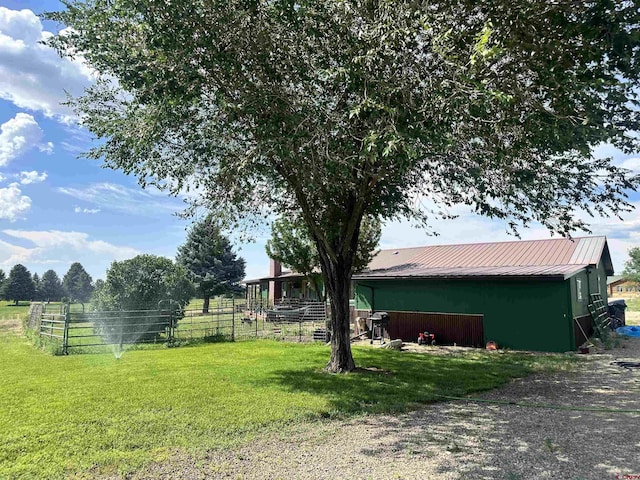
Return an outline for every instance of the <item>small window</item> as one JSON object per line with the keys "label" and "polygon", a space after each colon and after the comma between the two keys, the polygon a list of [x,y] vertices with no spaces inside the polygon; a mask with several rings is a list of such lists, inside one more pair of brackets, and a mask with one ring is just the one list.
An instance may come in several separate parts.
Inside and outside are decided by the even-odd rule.
{"label": "small window", "polygon": [[623,292],[623,288],[622,286],[618,286],[617,289],[618,292]]}
{"label": "small window", "polygon": [[580,279],[576,279],[576,291],[577,301],[581,301],[583,300],[582,289],[582,280]]}
{"label": "small window", "polygon": [[626,292],[630,292],[632,291],[632,287],[631,286],[627,286],[626,288]]}

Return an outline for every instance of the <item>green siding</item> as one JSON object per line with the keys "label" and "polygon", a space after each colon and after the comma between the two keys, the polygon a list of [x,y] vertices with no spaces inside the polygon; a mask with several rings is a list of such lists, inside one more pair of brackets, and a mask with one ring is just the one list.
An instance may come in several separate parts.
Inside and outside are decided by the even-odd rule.
{"label": "green siding", "polygon": [[371,308],[372,290],[373,286],[374,310],[380,310],[480,314],[484,315],[484,327],[485,339],[496,341],[500,347],[529,350],[560,352],[574,349],[571,305],[568,301],[567,281],[519,280],[444,280],[408,280],[362,281],[357,284],[356,291],[357,308]]}
{"label": "green siding", "polygon": [[[601,293],[606,304],[608,300],[608,295],[606,285],[606,273],[602,261],[594,268],[590,268],[588,273],[583,270],[569,279],[571,290],[571,298],[573,317],[577,317],[589,315],[588,306],[591,294],[597,293]],[[577,289],[578,281],[582,286],[582,301],[578,300]]]}
{"label": "green siding", "polygon": [[[589,285],[587,275],[585,271],[581,271],[569,279],[571,291],[571,304],[573,317],[578,317],[589,314],[588,309],[588,296],[591,290],[591,285]],[[579,295],[579,290],[581,293],[581,299]]]}

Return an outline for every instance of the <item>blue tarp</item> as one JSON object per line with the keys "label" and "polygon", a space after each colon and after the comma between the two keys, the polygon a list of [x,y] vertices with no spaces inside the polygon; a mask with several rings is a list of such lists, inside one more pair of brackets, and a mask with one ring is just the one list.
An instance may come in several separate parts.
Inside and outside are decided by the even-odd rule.
{"label": "blue tarp", "polygon": [[636,326],[621,326],[623,327],[618,327],[616,330],[617,333],[625,336],[636,337],[640,337],[640,327]]}

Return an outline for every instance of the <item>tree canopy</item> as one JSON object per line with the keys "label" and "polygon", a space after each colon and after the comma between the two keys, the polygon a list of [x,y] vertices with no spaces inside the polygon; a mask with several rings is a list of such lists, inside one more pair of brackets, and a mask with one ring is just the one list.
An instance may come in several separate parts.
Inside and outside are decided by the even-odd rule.
{"label": "tree canopy", "polygon": [[50,269],[45,272],[42,277],[40,284],[41,295],[43,300],[48,301],[59,301],[63,295],[63,291],[62,284],[59,277],[55,271]]}
{"label": "tree canopy", "polygon": [[629,259],[625,262],[625,266],[623,272],[623,276],[628,279],[635,282],[640,282],[640,247],[633,247],[628,251]]}
{"label": "tree canopy", "polygon": [[42,301],[43,297],[42,298],[41,284],[41,280],[38,274],[34,273],[32,277],[32,279],[34,286],[34,294],[32,298],[32,300],[38,301]]}
{"label": "tree canopy", "polygon": [[161,308],[161,301],[169,302],[181,309],[186,306],[194,294],[194,290],[187,271],[181,266],[173,263],[170,259],[153,255],[139,255],[131,259],[118,262],[114,260],[106,273],[106,279],[99,284],[99,288],[95,294],[92,303],[97,310],[155,310]]}
{"label": "tree canopy", "polygon": [[31,300],[35,293],[35,286],[30,273],[27,268],[20,264],[16,264],[11,270],[5,284],[4,293],[5,300],[13,300],[16,305],[17,305],[19,301]]}
{"label": "tree canopy", "polygon": [[5,300],[4,293],[6,277],[6,276],[3,270],[1,268],[0,270],[0,300]]}
{"label": "tree canopy", "polygon": [[[319,298],[324,298],[321,280],[321,264],[316,245],[313,240],[304,221],[294,216],[288,216],[277,219],[272,225],[272,235],[266,244],[266,252],[269,257],[305,276],[312,284]],[[358,272],[367,266],[376,252],[381,236],[381,222],[376,219],[365,218],[362,223],[361,232],[354,262],[354,271]]]}
{"label": "tree canopy", "polygon": [[62,285],[65,293],[69,298],[70,301],[84,303],[89,301],[93,292],[92,278],[90,276],[79,262],[75,262],[71,266],[63,278]]}
{"label": "tree canopy", "polygon": [[198,203],[231,223],[252,222],[256,215],[299,213],[316,245],[332,308],[332,351],[329,370],[344,371],[355,368],[350,349],[348,307],[350,281],[364,215],[380,218],[413,217],[427,224],[434,217],[447,216],[449,207],[461,204],[482,215],[505,220],[514,229],[535,221],[562,235],[587,226],[584,214],[618,215],[630,208],[625,191],[638,187],[639,179],[614,166],[609,158],[594,158],[593,147],[605,141],[628,153],[639,150],[638,79],[640,72],[640,13],[634,2],[606,0],[513,2],[509,0],[451,1],[368,0],[274,1],[243,0],[178,2],[90,0],[68,0],[66,10],[46,15],[71,27],[48,41],[64,56],[81,56],[101,77],[74,104],[85,126],[102,141],[88,156],[104,159],[106,165],[137,175],[142,185],[152,183],[174,192],[198,187]]}
{"label": "tree canopy", "polygon": [[100,311],[126,311],[117,325],[104,321],[97,326],[100,333],[112,342],[117,341],[128,343],[157,339],[159,328],[167,320],[162,315],[154,319],[150,311],[159,310],[170,310],[173,314],[173,321],[177,321],[181,316],[184,308],[192,297],[194,292],[193,287],[188,277],[188,272],[182,267],[173,263],[170,259],[153,255],[139,255],[131,259],[123,261],[114,261],[107,271],[105,280],[97,283],[91,306]]}
{"label": "tree canopy", "polygon": [[198,293],[204,297],[203,313],[208,313],[209,300],[211,296],[241,292],[239,282],[245,277],[245,260],[236,256],[230,241],[221,231],[212,217],[208,216],[203,220],[193,225],[188,234],[185,243],[179,247],[176,259],[177,263],[185,267],[191,274]]}

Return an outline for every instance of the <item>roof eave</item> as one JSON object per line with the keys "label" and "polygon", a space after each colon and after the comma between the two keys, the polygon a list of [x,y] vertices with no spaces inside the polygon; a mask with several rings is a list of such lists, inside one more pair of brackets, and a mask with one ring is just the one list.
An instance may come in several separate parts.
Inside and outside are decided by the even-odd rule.
{"label": "roof eave", "polygon": [[[353,280],[357,281],[376,280],[404,280],[427,279],[503,279],[501,280],[509,279],[526,280],[530,279],[559,280],[566,280],[568,277],[564,274],[551,274],[545,275],[541,274],[531,275],[467,275],[443,274],[441,275],[402,275],[394,276],[372,275],[367,276],[363,275],[357,275],[353,276]],[[573,275],[578,272],[570,274]]]}

